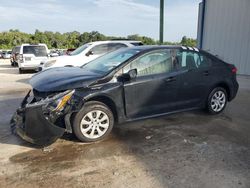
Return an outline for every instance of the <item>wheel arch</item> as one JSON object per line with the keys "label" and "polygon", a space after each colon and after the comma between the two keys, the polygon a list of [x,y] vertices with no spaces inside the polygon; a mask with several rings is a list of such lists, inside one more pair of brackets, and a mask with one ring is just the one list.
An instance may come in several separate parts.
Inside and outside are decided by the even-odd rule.
{"label": "wheel arch", "polygon": [[119,121],[118,120],[117,108],[114,102],[110,97],[102,95],[103,96],[95,96],[91,98],[89,98],[86,102],[92,101],[96,101],[104,103],[105,105],[109,107],[113,114],[115,122]]}
{"label": "wheel arch", "polygon": [[230,101],[231,95],[231,93],[229,85],[225,82],[220,82],[216,84],[211,88],[210,92],[214,89],[218,87],[221,87],[226,90],[227,94],[227,100]]}

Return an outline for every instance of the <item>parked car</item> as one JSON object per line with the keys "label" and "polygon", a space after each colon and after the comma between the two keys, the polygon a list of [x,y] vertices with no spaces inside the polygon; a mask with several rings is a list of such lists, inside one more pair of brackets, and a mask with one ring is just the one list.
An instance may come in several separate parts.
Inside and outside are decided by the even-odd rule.
{"label": "parked car", "polygon": [[55,50],[51,50],[48,55],[50,57],[58,57],[59,56],[59,52]]}
{"label": "parked car", "polygon": [[20,52],[17,56],[17,61],[19,69],[19,73],[21,74],[25,70],[37,70],[37,67],[39,67],[41,61],[44,61],[48,59],[48,49],[46,44],[22,44],[20,47]]}
{"label": "parked car", "polygon": [[214,56],[202,50],[177,46],[143,46],[120,49],[105,55],[81,67],[64,67],[46,70],[35,75],[30,80],[33,90],[27,94],[12,120],[12,129],[16,131],[22,138],[32,143],[43,145],[50,144],[63,134],[65,131],[74,133],[80,141],[91,142],[103,139],[111,132],[113,125],[128,121],[148,118],[190,110],[206,108],[210,114],[217,114],[222,112],[226,106],[227,102],[234,99],[238,90],[238,84],[236,78],[237,69],[234,65],[226,63]]}
{"label": "parked car", "polygon": [[17,60],[17,55],[20,54],[20,46],[15,46],[12,50],[10,61],[11,62],[11,66],[17,66],[18,65]]}
{"label": "parked car", "polygon": [[136,41],[122,40],[120,41],[100,41],[88,43],[81,46],[66,56],[61,56],[54,58],[51,59],[46,62],[41,62],[41,66],[39,67],[39,71],[44,70],[49,68],[60,67],[81,66],[93,60],[106,53],[116,50],[120,48],[127,47],[135,46],[143,43],[139,42],[141,41]]}
{"label": "parked car", "polygon": [[3,51],[2,54],[2,58],[5,59],[10,59],[11,57],[11,51]]}

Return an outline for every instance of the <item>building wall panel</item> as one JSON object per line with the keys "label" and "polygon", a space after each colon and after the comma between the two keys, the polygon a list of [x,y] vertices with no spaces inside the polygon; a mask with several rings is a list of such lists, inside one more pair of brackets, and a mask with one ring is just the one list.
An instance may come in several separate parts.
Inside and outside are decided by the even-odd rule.
{"label": "building wall panel", "polygon": [[[222,59],[229,63],[232,63],[236,65],[238,69],[240,74],[245,74],[250,75],[250,0],[206,0],[206,4],[204,24],[203,42],[202,49],[206,50],[215,55],[217,55]],[[198,37],[200,34],[201,29],[198,28]],[[199,15],[199,21],[201,18]]]}

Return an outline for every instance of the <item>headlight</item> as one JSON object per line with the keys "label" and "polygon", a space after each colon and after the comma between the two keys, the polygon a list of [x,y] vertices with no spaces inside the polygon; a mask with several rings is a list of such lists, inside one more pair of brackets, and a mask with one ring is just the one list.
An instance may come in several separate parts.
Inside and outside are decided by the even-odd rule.
{"label": "headlight", "polygon": [[53,66],[56,62],[56,60],[52,60],[48,61],[48,62],[44,64],[44,67],[48,67]]}
{"label": "headlight", "polygon": [[58,94],[53,97],[54,101],[52,102],[54,106],[53,112],[54,111],[62,111],[67,103],[71,98],[75,91],[76,90],[71,91],[73,90],[68,90],[68,91],[61,93]]}
{"label": "headlight", "polygon": [[47,108],[52,111],[62,111],[67,103],[71,98],[75,91],[76,90],[67,90],[67,91],[57,94],[52,97],[47,97],[47,98],[34,103],[28,104],[27,107],[30,107],[40,105],[46,105],[43,107]]}

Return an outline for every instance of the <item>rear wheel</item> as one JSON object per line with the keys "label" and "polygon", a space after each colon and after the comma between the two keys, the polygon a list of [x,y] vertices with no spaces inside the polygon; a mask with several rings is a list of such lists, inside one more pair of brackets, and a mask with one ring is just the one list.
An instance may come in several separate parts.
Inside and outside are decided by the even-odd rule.
{"label": "rear wheel", "polygon": [[114,121],[113,115],[110,109],[104,104],[100,102],[92,101],[90,101],[85,104],[82,110],[79,111],[75,117],[73,124],[73,129],[74,133],[79,140],[86,142],[94,142],[96,141],[101,140],[108,136],[111,131],[113,127]]}
{"label": "rear wheel", "polygon": [[216,87],[218,88],[213,89],[209,95],[207,103],[207,108],[209,112],[209,113],[214,114],[218,114],[222,112],[225,108],[227,103],[227,93],[225,89],[221,87]]}
{"label": "rear wheel", "polygon": [[23,74],[24,73],[24,69],[23,71],[20,67],[19,70],[19,74]]}

